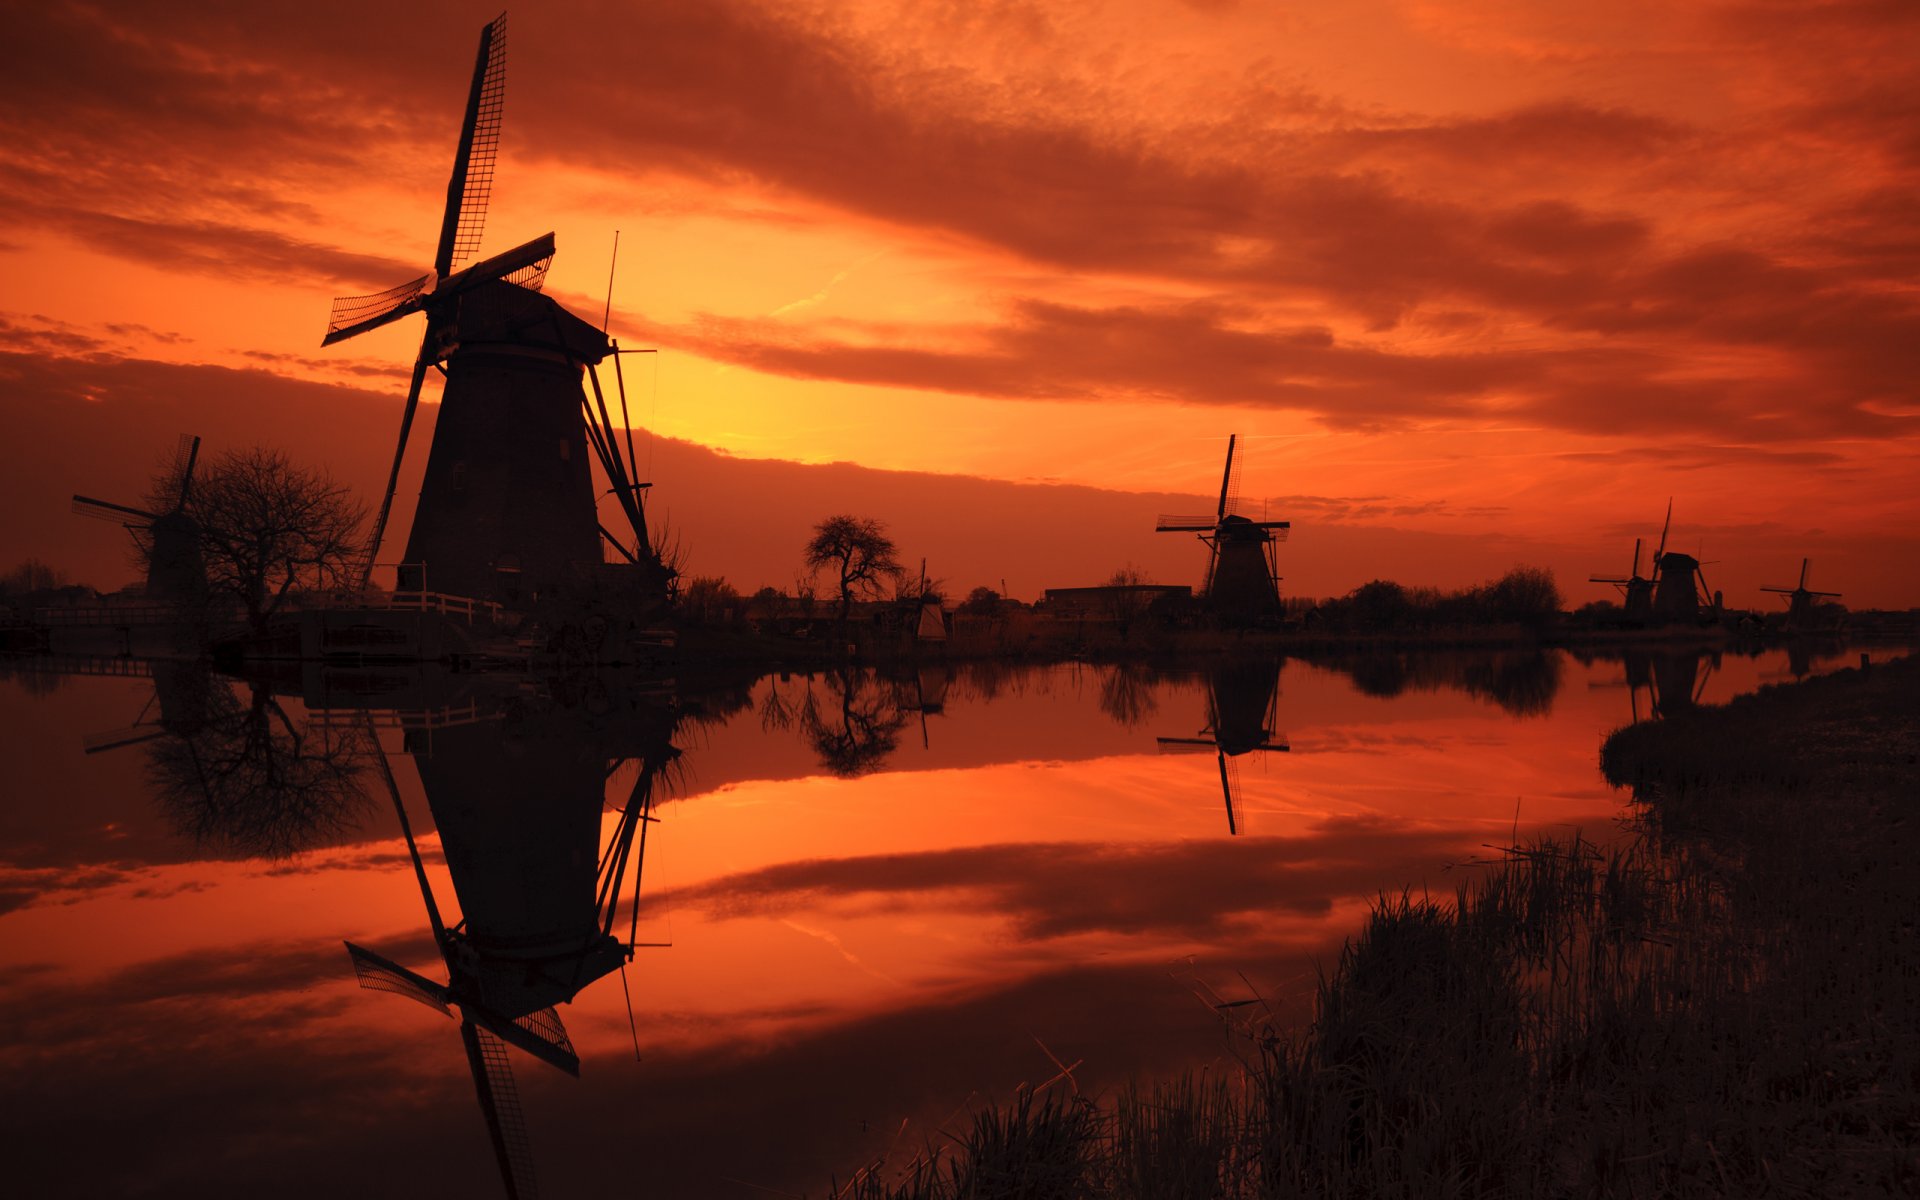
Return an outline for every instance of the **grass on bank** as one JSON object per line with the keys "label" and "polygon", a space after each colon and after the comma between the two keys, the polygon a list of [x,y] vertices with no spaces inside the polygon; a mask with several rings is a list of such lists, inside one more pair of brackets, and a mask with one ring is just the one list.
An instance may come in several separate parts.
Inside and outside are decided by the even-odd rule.
{"label": "grass on bank", "polygon": [[988,1197],[1553,1196],[1892,1196],[1920,1194],[1920,949],[1914,938],[1920,891],[1911,818],[1920,786],[1920,671],[1910,660],[1766,690],[1728,706],[1616,732],[1602,751],[1604,771],[1636,794],[1632,837],[1606,847],[1576,836],[1533,841],[1462,881],[1451,900],[1386,896],[1320,983],[1315,1020],[1303,1030],[1253,1025],[1245,1073],[1133,1088],[1099,1103],[1046,1091],[975,1115],[971,1130],[905,1164],[874,1163],[833,1194],[867,1200],[984,1200]]}

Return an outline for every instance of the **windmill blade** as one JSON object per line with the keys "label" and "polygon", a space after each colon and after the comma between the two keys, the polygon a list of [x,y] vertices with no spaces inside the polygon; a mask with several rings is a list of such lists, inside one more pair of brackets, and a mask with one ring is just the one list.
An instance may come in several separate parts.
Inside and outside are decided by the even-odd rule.
{"label": "windmill blade", "polygon": [[1212,738],[1188,737],[1157,737],[1156,742],[1160,753],[1196,753],[1211,749],[1218,749],[1218,742]]}
{"label": "windmill blade", "polygon": [[1766,592],[1784,594],[1790,595],[1798,589],[1793,587],[1781,586],[1762,586],[1759,590]]}
{"label": "windmill blade", "polygon": [[1218,527],[1219,521],[1213,517],[1201,515],[1164,515],[1157,516],[1155,531],[1212,532]]}
{"label": "windmill blade", "polygon": [[435,270],[444,278],[455,265],[476,253],[481,241],[502,124],[504,101],[505,12],[482,29],[459,143],[448,188],[441,232],[434,260]]}
{"label": "windmill blade", "polygon": [[557,1014],[551,1007],[514,1019],[508,1019],[499,1014],[476,1005],[464,1005],[463,1012],[469,1021],[477,1021],[494,1037],[576,1078],[579,1073],[579,1059]]}
{"label": "windmill blade", "polygon": [[363,989],[387,992],[412,999],[451,1018],[453,1014],[447,1005],[448,989],[374,952],[349,942],[344,942],[354,967],[359,984]]}
{"label": "windmill blade", "polygon": [[1654,561],[1655,569],[1658,570],[1660,561],[1664,556],[1664,548],[1670,527],[1673,500],[1670,496],[1665,520],[1659,545]]}
{"label": "windmill blade", "polygon": [[436,288],[429,299],[437,303],[484,283],[501,280],[537,291],[542,286],[547,269],[555,252],[554,234],[550,231],[518,246],[477,263],[448,278]]}
{"label": "windmill blade", "polygon": [[[360,582],[362,588],[367,587],[384,534],[396,489],[398,476],[428,365],[426,358],[426,344],[424,339],[421,356],[416,360],[403,413],[403,417],[386,487],[378,513],[370,535]],[[426,338],[431,339],[432,333],[430,328]]]}
{"label": "windmill blade", "polygon": [[[184,510],[189,500],[191,484],[202,439],[196,435],[192,435],[190,445],[186,448],[184,465],[179,472],[180,480],[180,491],[175,504],[175,513]],[[183,444],[189,435],[182,435]]]}
{"label": "windmill blade", "polygon": [[1217,753],[1219,776],[1221,781],[1230,835],[1237,836],[1239,831],[1231,784],[1232,773],[1230,772],[1228,759],[1223,749]]}
{"label": "windmill blade", "polygon": [[1624,585],[1632,582],[1631,577],[1606,576],[1590,576],[1587,582],[1617,585]]}
{"label": "windmill blade", "polygon": [[333,301],[322,346],[328,346],[397,320],[423,307],[423,297],[432,292],[437,276],[433,271],[379,293],[337,298]]}
{"label": "windmill blade", "polygon": [[1216,520],[1222,519],[1227,515],[1229,495],[1233,468],[1234,452],[1238,434],[1230,436],[1217,511]]}
{"label": "windmill blade", "polygon": [[1804,590],[1807,585],[1810,566],[1810,558],[1803,558],[1802,567],[1799,578],[1799,587]]}
{"label": "windmill blade", "polygon": [[149,523],[158,519],[158,515],[139,509],[112,503],[74,493],[72,497],[72,511],[76,514],[125,525],[129,517]]}
{"label": "windmill blade", "polygon": [[1636,537],[1634,549],[1633,562],[1630,575],[1630,579],[1638,577],[1642,544],[1642,539]]}
{"label": "windmill blade", "polygon": [[498,1038],[469,1021],[462,1022],[461,1032],[475,1086],[509,1200],[529,1200],[537,1195],[530,1143],[505,1047]]}
{"label": "windmill blade", "polygon": [[87,735],[83,739],[83,754],[90,755],[101,753],[157,739],[167,735],[167,730],[152,724],[143,724]]}

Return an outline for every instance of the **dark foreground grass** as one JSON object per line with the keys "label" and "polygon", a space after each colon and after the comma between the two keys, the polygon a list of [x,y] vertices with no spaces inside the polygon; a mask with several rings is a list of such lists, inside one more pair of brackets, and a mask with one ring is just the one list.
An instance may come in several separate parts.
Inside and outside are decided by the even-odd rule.
{"label": "dark foreground grass", "polygon": [[1920,670],[1909,660],[1765,691],[1727,706],[1616,732],[1602,751],[1603,770],[1636,793],[1633,836],[1604,848],[1577,835],[1521,845],[1461,883],[1452,899],[1385,897],[1321,982],[1315,1020],[1304,1030],[1245,1024],[1246,1071],[1129,1090],[1099,1103],[1047,1091],[976,1115],[972,1129],[904,1164],[876,1162],[835,1193],[865,1200],[983,1200],[988,1197],[1216,1197],[1675,1196],[1907,1196],[1920,1194],[1920,865],[1912,820],[1920,788]]}

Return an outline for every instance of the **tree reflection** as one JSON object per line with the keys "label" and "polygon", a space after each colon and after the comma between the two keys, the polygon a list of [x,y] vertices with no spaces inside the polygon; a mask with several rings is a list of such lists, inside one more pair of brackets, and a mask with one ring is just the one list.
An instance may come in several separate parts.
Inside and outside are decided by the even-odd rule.
{"label": "tree reflection", "polygon": [[1101,679],[1099,706],[1104,713],[1117,723],[1128,728],[1138,727],[1153,717],[1159,708],[1156,691],[1163,678],[1161,674],[1149,668],[1131,664],[1121,664],[1109,668]]}
{"label": "tree reflection", "polygon": [[1381,651],[1314,662],[1349,674],[1359,692],[1390,699],[1409,691],[1437,691],[1447,687],[1490,702],[1517,716],[1543,716],[1549,714],[1561,683],[1561,664],[1557,652],[1547,649],[1493,650],[1482,653]]}
{"label": "tree reflection", "polygon": [[762,726],[767,730],[797,728],[818,756],[822,766],[835,775],[849,779],[877,770],[898,747],[899,735],[907,723],[909,707],[898,688],[866,672],[843,667],[819,677],[806,675],[798,688],[783,690],[776,680],[759,708]]}
{"label": "tree reflection", "polygon": [[362,779],[376,749],[370,733],[359,725],[296,726],[268,689],[255,685],[244,700],[231,687],[219,682],[195,697],[200,709],[172,735],[148,746],[148,777],[156,802],[177,832],[219,852],[281,859],[356,832],[370,804]]}

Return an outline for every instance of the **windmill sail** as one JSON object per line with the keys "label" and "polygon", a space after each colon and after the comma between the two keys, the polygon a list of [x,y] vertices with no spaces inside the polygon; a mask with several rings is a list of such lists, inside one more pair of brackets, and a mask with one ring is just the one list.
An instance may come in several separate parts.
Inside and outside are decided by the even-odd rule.
{"label": "windmill sail", "polygon": [[378,954],[349,942],[345,942],[360,986],[364,989],[387,992],[408,997],[451,1018],[452,1014],[446,1003],[446,989]]}
{"label": "windmill sail", "polygon": [[469,1021],[462,1024],[461,1031],[475,1085],[509,1197],[513,1200],[530,1200],[537,1195],[532,1157],[525,1120],[504,1045],[499,1038]]}
{"label": "windmill sail", "polygon": [[460,142],[449,184],[440,240],[434,260],[435,271],[442,276],[477,251],[481,243],[503,120],[506,16],[504,12],[482,30]]}

